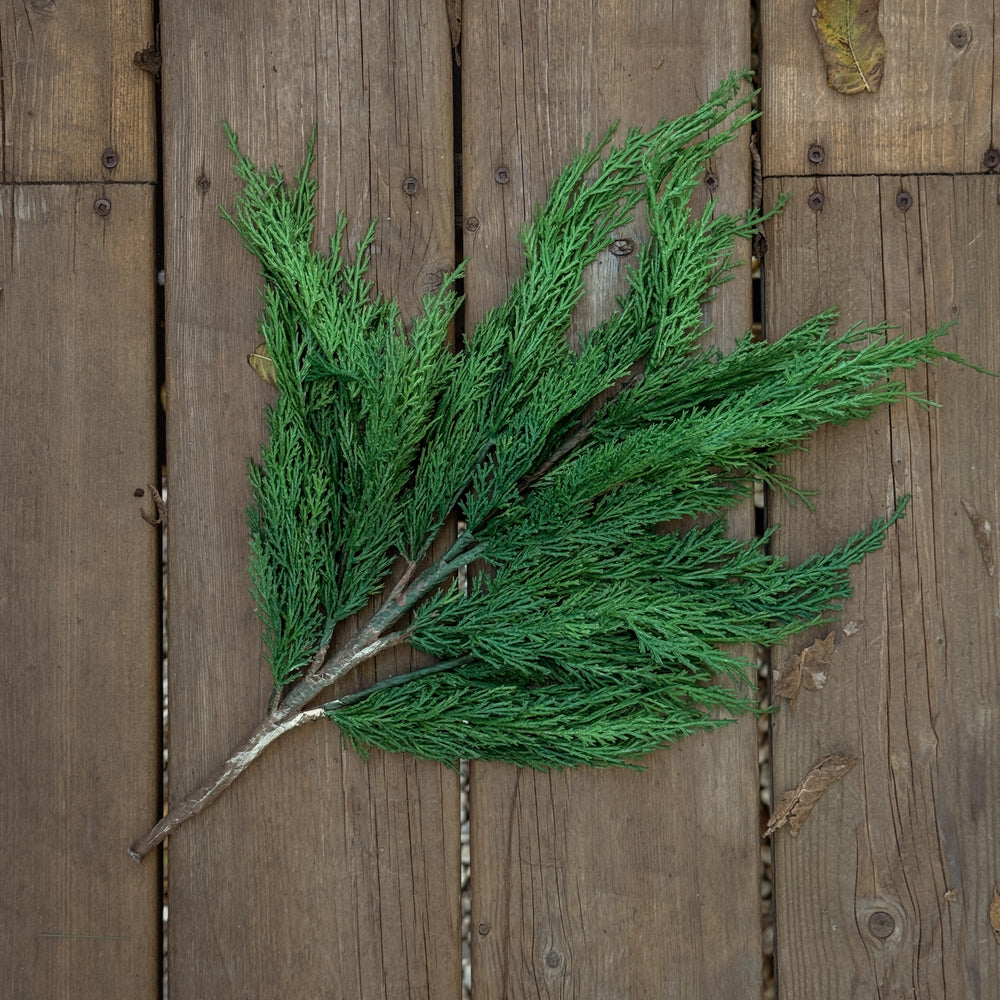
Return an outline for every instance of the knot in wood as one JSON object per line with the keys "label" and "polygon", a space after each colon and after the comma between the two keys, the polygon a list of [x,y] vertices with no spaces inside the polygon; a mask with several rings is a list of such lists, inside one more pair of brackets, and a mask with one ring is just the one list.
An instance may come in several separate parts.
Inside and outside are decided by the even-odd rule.
{"label": "knot in wood", "polygon": [[957,24],[951,28],[949,35],[949,42],[955,49],[960,51],[966,48],[970,44],[972,36],[971,28],[967,25],[963,24]]}
{"label": "knot in wood", "polygon": [[868,922],[868,928],[872,935],[880,940],[884,940],[890,937],[893,933],[895,929],[895,921],[891,914],[883,910],[877,910],[870,915]]}

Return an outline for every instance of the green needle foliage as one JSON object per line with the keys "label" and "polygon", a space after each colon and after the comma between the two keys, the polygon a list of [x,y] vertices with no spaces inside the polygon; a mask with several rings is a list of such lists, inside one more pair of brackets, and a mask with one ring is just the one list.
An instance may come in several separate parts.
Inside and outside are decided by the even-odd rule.
{"label": "green needle foliage", "polygon": [[[702,344],[704,302],[732,270],[734,241],[752,236],[762,216],[722,214],[714,202],[693,214],[689,202],[710,157],[753,117],[741,74],[732,76],[692,115],[587,145],[562,172],[523,233],[526,267],[504,303],[484,316],[458,352],[448,345],[461,267],[424,301],[422,315],[405,328],[394,303],[376,295],[366,274],[373,227],[352,256],[343,247],[343,217],[327,254],[312,249],[316,183],[309,175],[312,150],[290,189],[276,169],[260,173],[229,137],[243,189],[231,219],[262,268],[265,287],[261,326],[278,387],[261,462],[250,467],[251,576],[276,687],[274,705],[328,661],[332,630],[383,591],[394,564],[409,567],[409,582],[375,612],[364,642],[405,643],[433,658],[433,666],[326,704],[325,713],[360,752],[376,746],[452,763],[461,757],[501,760],[532,767],[630,764],[666,742],[724,723],[755,706],[748,665],[731,647],[778,643],[829,616],[850,592],[849,568],[879,546],[907,503],[835,549],[792,567],[768,553],[768,537],[745,541],[727,537],[724,511],[751,495],[754,481],[795,493],[777,465],[820,425],[853,421],[911,394],[891,373],[953,355],[937,347],[945,327],[908,340],[871,326],[832,338],[835,312],[820,314],[771,344],[742,339],[728,355]],[[566,334],[583,289],[585,270],[639,209],[650,229],[618,308],[572,346]],[[447,556],[433,563],[427,554],[454,514],[466,526]],[[664,529],[695,514],[701,526]]]}

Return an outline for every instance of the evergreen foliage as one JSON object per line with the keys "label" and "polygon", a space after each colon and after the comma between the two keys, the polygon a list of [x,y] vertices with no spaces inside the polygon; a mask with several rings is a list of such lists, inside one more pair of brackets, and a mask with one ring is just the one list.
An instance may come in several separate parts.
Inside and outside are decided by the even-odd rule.
{"label": "evergreen foliage", "polygon": [[[830,615],[850,592],[848,569],[880,545],[907,502],[834,550],[792,567],[768,553],[768,537],[744,542],[727,537],[724,511],[752,494],[754,481],[796,493],[776,467],[822,423],[848,423],[911,394],[892,372],[954,356],[937,346],[945,327],[908,340],[878,325],[831,337],[837,315],[826,311],[770,344],[741,339],[728,355],[702,345],[704,302],[732,270],[734,240],[751,237],[762,217],[722,215],[714,201],[695,214],[689,204],[709,157],[753,117],[741,74],[732,76],[692,115],[587,145],[562,172],[523,233],[525,268],[505,302],[486,314],[457,352],[448,345],[461,267],[424,301],[422,315],[405,329],[394,303],[374,294],[366,272],[374,227],[352,256],[343,247],[343,217],[327,254],[312,249],[315,183],[309,176],[313,150],[290,188],[276,169],[260,173],[229,137],[243,188],[232,219],[266,280],[261,327],[278,384],[261,461],[250,466],[251,576],[277,692],[271,706],[294,708],[376,650],[401,642],[433,657],[436,665],[326,704],[324,711],[358,750],[379,747],[453,763],[460,757],[494,759],[535,767],[629,764],[666,742],[725,722],[755,706],[749,667],[732,646],[777,643]],[[626,293],[611,316],[572,345],[566,335],[589,265],[640,208],[651,235],[637,257]],[[362,611],[401,561],[405,581],[345,647],[328,652],[335,625]],[[432,561],[427,553],[453,513],[467,526],[444,558]],[[699,527],[662,527],[701,514]],[[461,567],[471,567],[467,587],[457,580]]]}

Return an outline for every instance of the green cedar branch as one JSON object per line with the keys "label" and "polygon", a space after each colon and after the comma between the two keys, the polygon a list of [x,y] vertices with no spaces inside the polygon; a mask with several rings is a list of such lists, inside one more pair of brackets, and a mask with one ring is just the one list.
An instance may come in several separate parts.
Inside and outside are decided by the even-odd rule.
{"label": "green cedar branch", "polygon": [[[281,734],[315,719],[330,718],[360,754],[376,746],[454,764],[459,757],[499,760],[530,767],[633,765],[657,747],[755,710],[748,663],[728,650],[743,643],[774,644],[830,616],[850,593],[850,567],[883,545],[907,498],[839,547],[792,567],[768,553],[768,536],[750,541],[727,538],[725,510],[751,494],[756,481],[803,497],[778,464],[822,424],[855,421],[904,398],[933,406],[892,373],[959,357],[939,346],[947,326],[916,337],[891,336],[886,326],[856,327],[836,337],[834,310],[814,317],[771,344],[741,338],[728,354],[703,345],[705,303],[734,270],[734,243],[754,237],[765,215],[724,215],[712,199],[700,213],[689,208],[709,158],[753,117],[744,74],[734,74],[694,113],[613,142],[614,129],[572,158],[522,233],[526,266],[504,302],[485,314],[458,352],[449,347],[461,267],[424,300],[422,314],[406,327],[395,303],[377,295],[367,274],[374,222],[351,257],[344,251],[345,217],[340,217],[327,254],[314,250],[313,145],[290,187],[275,168],[260,172],[228,136],[243,190],[229,219],[260,264],[265,285],[260,325],[279,395],[267,410],[268,440],[249,471],[250,578],[275,686],[265,717],[229,760],[130,848],[137,860],[216,797]],[[586,270],[640,209],[651,237],[635,256],[624,296],[602,324],[572,340],[567,336]],[[404,642],[435,662],[317,706],[320,696],[359,664]],[[390,589],[346,642],[334,644],[336,629]],[[467,525],[441,558],[427,555],[456,518]],[[707,526],[665,529],[692,515],[711,516]]]}

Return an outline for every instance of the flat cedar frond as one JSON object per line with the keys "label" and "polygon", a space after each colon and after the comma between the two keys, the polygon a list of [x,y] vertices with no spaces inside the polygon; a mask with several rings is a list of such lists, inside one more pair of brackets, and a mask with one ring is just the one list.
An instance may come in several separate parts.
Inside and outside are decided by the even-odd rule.
{"label": "flat cedar frond", "polygon": [[[406,330],[393,303],[375,294],[366,272],[374,225],[351,257],[345,249],[342,217],[327,254],[312,249],[316,183],[309,175],[313,151],[289,188],[276,169],[259,173],[228,134],[243,188],[230,219],[261,266],[265,285],[262,330],[279,394],[267,411],[268,441],[250,472],[251,577],[276,687],[263,725],[220,771],[135,849],[137,855],[219,792],[276,734],[325,714],[360,751],[374,746],[444,761],[480,757],[536,767],[631,764],[658,746],[753,709],[747,664],[731,652],[733,646],[777,643],[830,615],[850,592],[849,568],[882,543],[907,501],[835,550],[791,567],[767,553],[766,539],[735,541],[725,534],[724,510],[751,494],[755,480],[795,492],[777,464],[823,423],[847,423],[912,394],[893,372],[955,356],[937,346],[946,327],[909,339],[876,325],[831,337],[836,312],[822,313],[770,344],[741,339],[728,355],[702,345],[704,303],[733,270],[735,241],[753,236],[762,215],[727,216],[713,200],[698,214],[689,205],[711,155],[753,117],[743,74],[734,74],[692,115],[586,145],[558,177],[522,234],[526,266],[504,302],[486,314],[453,353],[447,335],[460,303],[453,287],[461,268],[425,299],[423,313]],[[603,323],[571,343],[567,335],[588,267],[636,211],[643,211],[651,237],[635,256],[627,292]],[[314,709],[316,697],[360,662],[403,641],[435,659],[434,665]],[[395,565],[403,579],[340,649],[330,648],[334,628],[382,592]],[[453,514],[467,526],[443,558],[424,558]],[[665,531],[663,523],[709,514],[710,526]],[[457,572],[475,561],[486,569],[460,588]]]}

